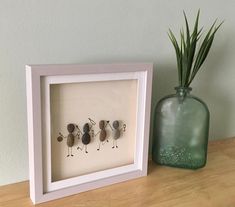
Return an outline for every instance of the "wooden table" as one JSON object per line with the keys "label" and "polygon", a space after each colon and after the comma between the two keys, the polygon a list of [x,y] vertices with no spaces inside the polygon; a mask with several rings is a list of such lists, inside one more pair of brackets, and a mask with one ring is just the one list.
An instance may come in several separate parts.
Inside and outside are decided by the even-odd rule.
{"label": "wooden table", "polygon": [[[209,146],[208,163],[203,169],[195,170],[186,170],[160,166],[150,163],[149,168],[149,175],[146,177],[106,187],[57,200],[37,205],[37,206],[60,207],[106,207],[127,206],[152,207],[152,206],[163,207],[235,207],[235,138],[219,141],[210,142]],[[29,189],[28,182],[23,182],[15,184],[0,187],[0,207],[16,207],[20,206],[29,207],[33,205],[29,197]]]}

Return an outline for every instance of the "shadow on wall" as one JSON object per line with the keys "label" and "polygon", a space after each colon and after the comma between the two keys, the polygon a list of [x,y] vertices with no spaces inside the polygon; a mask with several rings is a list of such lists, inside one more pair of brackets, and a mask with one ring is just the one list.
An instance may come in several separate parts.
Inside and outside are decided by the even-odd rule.
{"label": "shadow on wall", "polygon": [[233,101],[229,96],[230,91],[227,93],[226,89],[230,89],[231,83],[224,81],[224,76],[228,77],[229,71],[225,66],[227,61],[229,61],[228,58],[229,50],[228,52],[229,45],[229,41],[226,39],[214,48],[212,48],[213,52],[208,56],[208,61],[203,67],[201,73],[199,72],[198,76],[203,76],[202,81],[197,81],[197,77],[195,80],[195,91],[195,95],[199,94],[198,95],[201,99],[205,101],[208,106],[210,113],[210,133],[209,137],[211,140],[223,138],[227,136],[231,136],[231,130],[230,126],[233,121],[231,116],[231,112],[234,106]]}

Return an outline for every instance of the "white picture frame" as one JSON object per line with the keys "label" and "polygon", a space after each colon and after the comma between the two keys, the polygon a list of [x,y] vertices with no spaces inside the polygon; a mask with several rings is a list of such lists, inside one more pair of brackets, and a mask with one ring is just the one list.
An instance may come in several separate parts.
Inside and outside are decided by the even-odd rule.
{"label": "white picture frame", "polygon": [[[149,63],[129,63],[127,64],[103,64],[81,65],[30,65],[26,66],[27,109],[28,125],[29,168],[30,186],[30,196],[33,203],[36,204],[94,189],[140,177],[147,175],[148,153],[150,118],[153,64]],[[49,100],[50,92],[49,88],[51,84],[75,83],[105,81],[126,80],[132,79],[136,79],[138,84],[137,91],[138,91],[137,106],[136,138],[134,160],[133,164],[113,168],[81,175],[52,182],[51,177],[51,147],[50,139],[46,138],[48,133],[50,136],[50,102]]]}

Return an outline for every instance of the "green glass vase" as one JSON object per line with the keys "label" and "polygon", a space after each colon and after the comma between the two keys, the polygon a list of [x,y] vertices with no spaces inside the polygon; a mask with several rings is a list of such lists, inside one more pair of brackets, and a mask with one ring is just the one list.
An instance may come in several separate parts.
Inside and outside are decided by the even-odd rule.
{"label": "green glass vase", "polygon": [[154,131],[152,157],[155,162],[162,165],[192,169],[196,169],[205,166],[207,157],[207,151],[209,127],[209,112],[208,108],[204,102],[198,98],[190,94],[191,88],[180,87],[176,87],[176,94],[170,95],[165,97],[159,101],[155,109],[154,118]]}

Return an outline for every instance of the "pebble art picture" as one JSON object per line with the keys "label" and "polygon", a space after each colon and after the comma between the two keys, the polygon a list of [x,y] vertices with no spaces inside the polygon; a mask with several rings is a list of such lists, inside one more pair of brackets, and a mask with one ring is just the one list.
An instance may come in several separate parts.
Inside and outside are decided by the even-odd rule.
{"label": "pebble art picture", "polygon": [[[74,144],[75,142],[75,138],[79,140],[77,148],[77,150],[83,151],[88,154],[88,145],[90,144],[97,144],[97,151],[101,151],[101,146],[105,146],[105,143],[109,143],[109,139],[112,139],[112,144],[111,148],[113,149],[117,149],[118,147],[118,139],[120,139],[125,131],[126,131],[126,124],[121,124],[122,122],[118,120],[114,120],[111,125],[109,120],[100,120],[99,123],[99,131],[95,133],[93,128],[96,124],[96,123],[93,119],[89,118],[88,117],[88,122],[84,124],[82,130],[80,129],[78,124],[72,123],[67,124],[67,129],[68,133],[65,137],[60,131],[56,141],[61,142],[65,139],[68,148],[68,152],[67,157],[74,156],[72,151],[73,151]],[[91,143],[91,140],[97,141],[97,143],[93,142]],[[109,134],[108,131],[112,131]]]}

